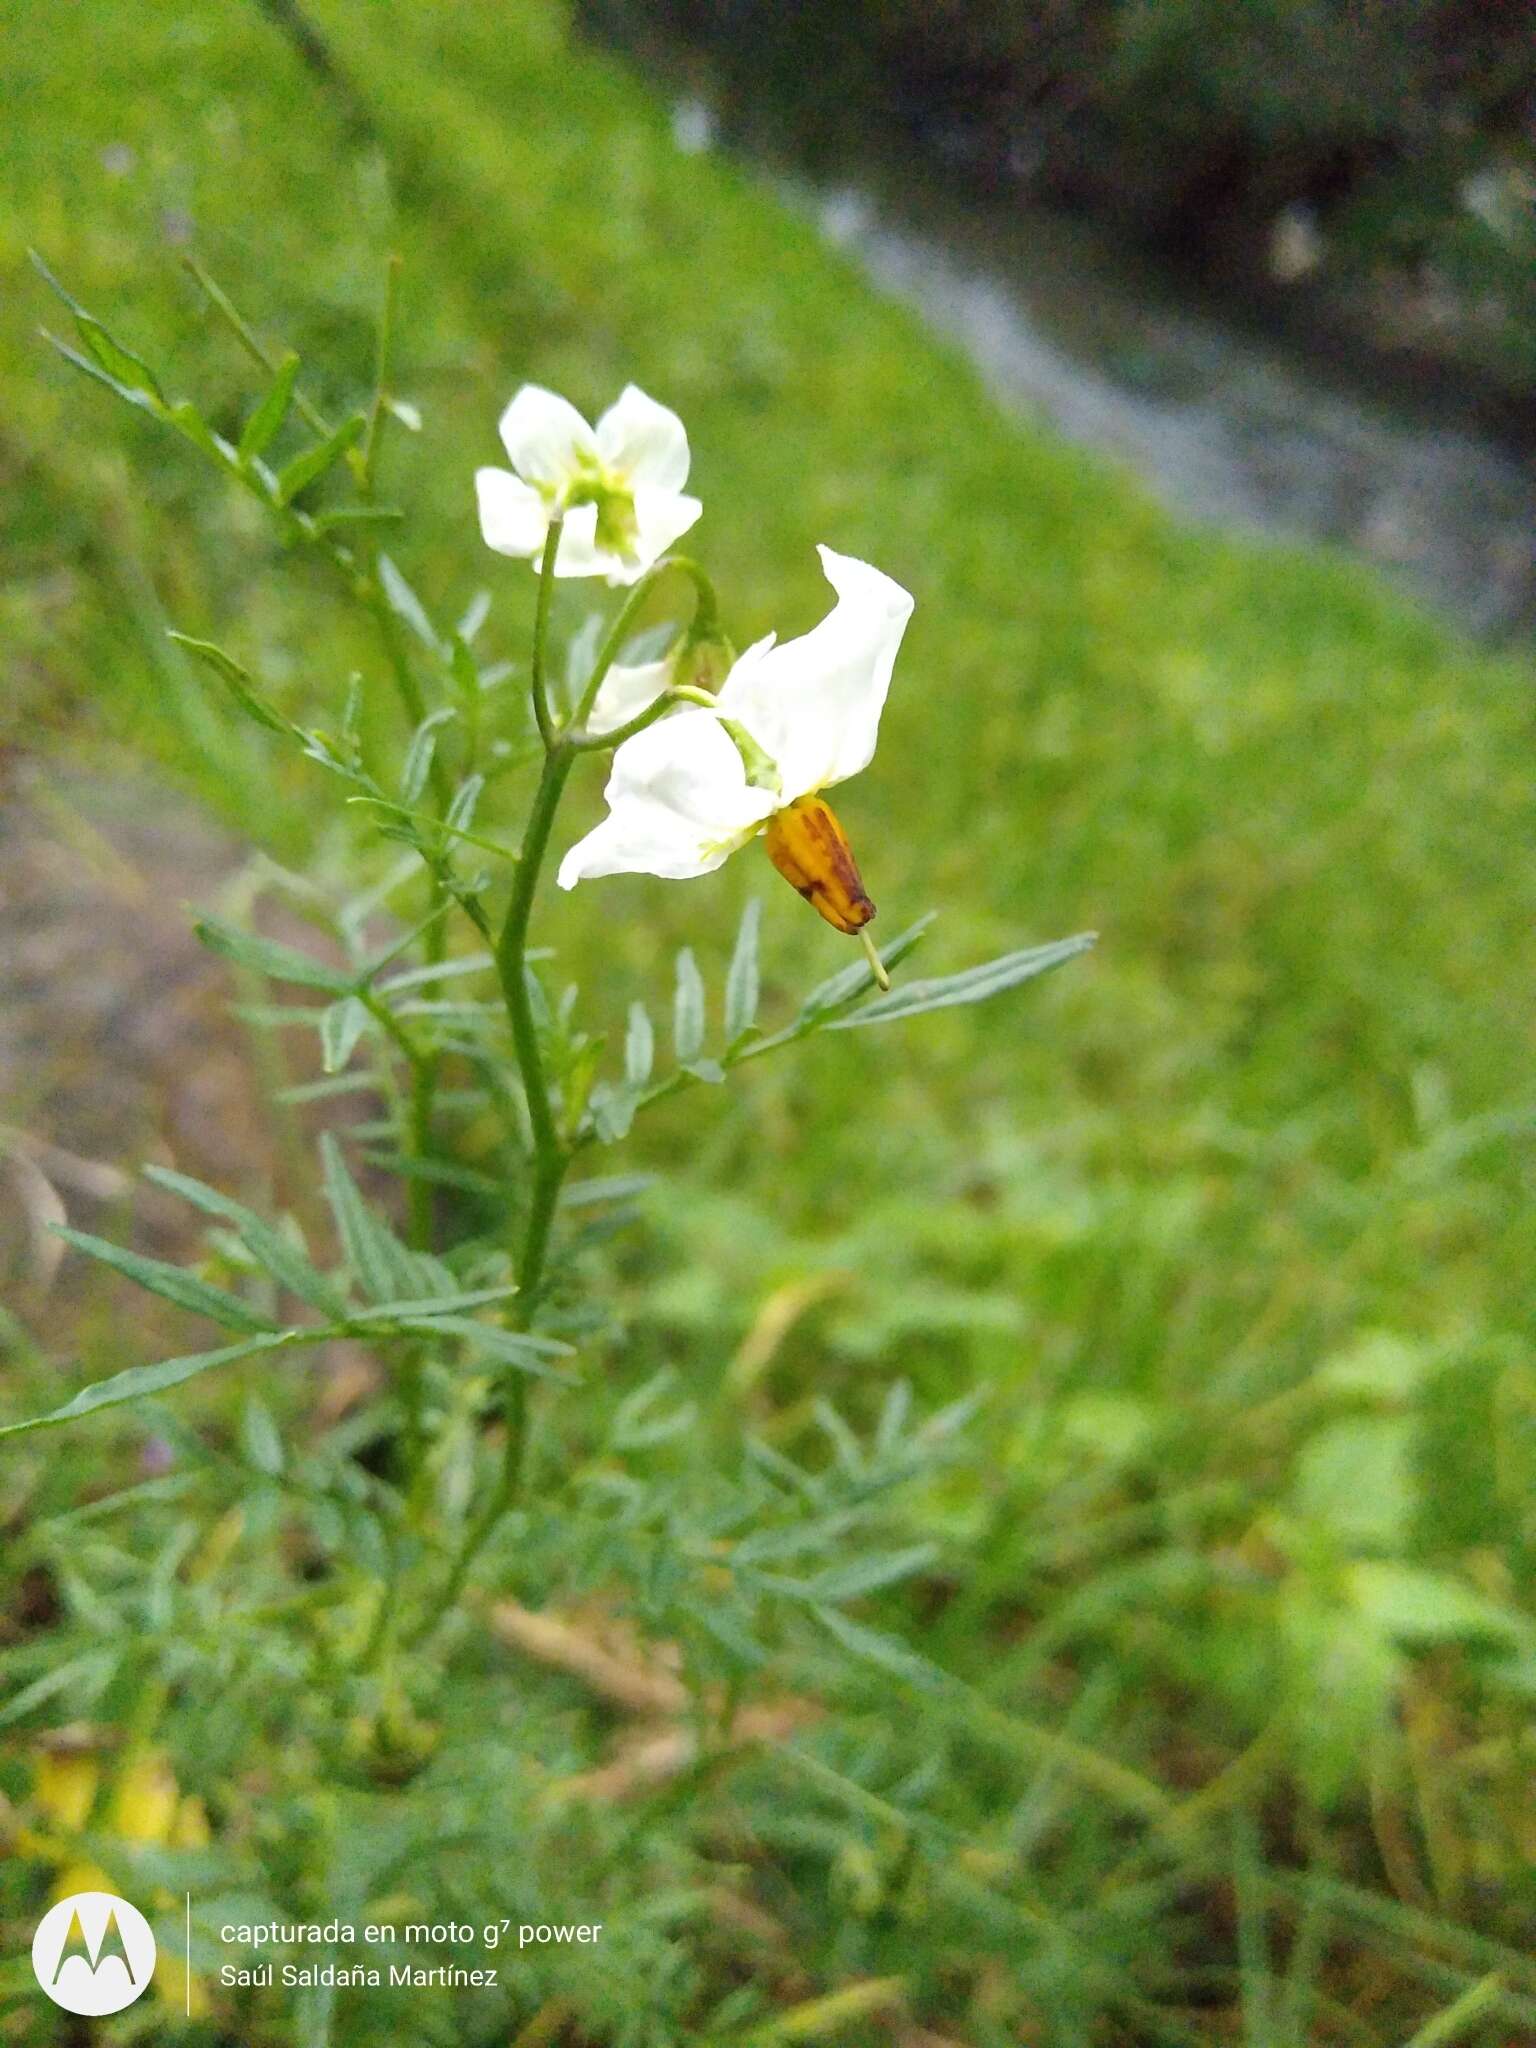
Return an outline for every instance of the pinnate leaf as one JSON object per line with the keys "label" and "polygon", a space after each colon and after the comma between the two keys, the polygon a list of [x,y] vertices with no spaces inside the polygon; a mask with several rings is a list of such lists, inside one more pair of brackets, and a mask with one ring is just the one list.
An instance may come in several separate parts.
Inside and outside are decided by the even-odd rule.
{"label": "pinnate leaf", "polygon": [[1046,972],[1087,951],[1095,942],[1096,934],[1086,933],[1052,943],[1018,950],[981,965],[951,975],[920,980],[898,986],[846,1016],[833,1020],[827,1028],[844,1030],[923,1014],[938,1009],[976,1003]]}
{"label": "pinnate leaf", "polygon": [[275,1327],[272,1321],[227,1290],[206,1281],[183,1267],[136,1253],[101,1238],[58,1224],[54,1232],[76,1249],[124,1275],[148,1291],[230,1329],[251,1332],[271,1332]]}

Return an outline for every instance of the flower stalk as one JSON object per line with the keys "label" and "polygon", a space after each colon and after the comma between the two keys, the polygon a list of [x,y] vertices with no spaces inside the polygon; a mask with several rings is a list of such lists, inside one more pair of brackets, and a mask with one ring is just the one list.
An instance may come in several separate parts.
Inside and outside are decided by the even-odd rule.
{"label": "flower stalk", "polygon": [[[694,585],[697,604],[687,643],[719,632],[714,587],[699,565],[680,557],[656,565],[634,584],[603,644],[568,726],[557,726],[548,690],[549,607],[563,523],[558,515],[550,521],[540,561],[531,664],[531,696],[544,757],[495,954],[496,969],[526,1104],[532,1157],[529,1196],[513,1260],[518,1289],[507,1315],[512,1327],[527,1328],[537,1308],[544,1281],[555,1215],[573,1149],[560,1132],[529,986],[528,943],[532,914],[556,816],[571,771],[581,752],[613,747],[625,734],[584,735],[582,727],[647,598],[668,568],[682,571]],[[454,1559],[439,1611],[451,1612],[475,1559],[521,1492],[528,1440],[527,1381],[522,1373],[507,1372],[501,1397],[504,1432],[502,1467],[496,1488]],[[658,717],[675,702],[712,703],[707,693],[682,686],[666,693],[630,724],[636,729]]]}
{"label": "flower stalk", "polygon": [[547,673],[548,624],[556,562],[563,529],[563,517],[557,514],[550,522],[541,559],[531,662],[531,688],[533,709],[540,736],[547,753],[554,747],[558,734],[549,696]]}
{"label": "flower stalk", "polygon": [[617,734],[583,735],[602,688],[652,592],[668,570],[683,574],[694,584],[695,610],[684,644],[684,649],[719,635],[718,604],[713,584],[698,562],[683,556],[670,556],[650,569],[631,589],[601,647],[593,669],[573,713],[571,721],[579,746],[610,747],[617,744]]}
{"label": "flower stalk", "polygon": [[[512,1328],[527,1329],[541,1293],[560,1190],[572,1155],[559,1132],[530,993],[527,943],[532,911],[555,817],[576,755],[568,741],[551,731],[507,910],[495,950],[495,963],[525,1097],[533,1157],[530,1190],[513,1263],[518,1289],[506,1316]],[[492,1495],[470,1527],[452,1563],[441,1596],[418,1628],[416,1640],[424,1639],[455,1608],[475,1560],[520,1497],[528,1443],[527,1380],[521,1372],[508,1369],[502,1381],[501,1408],[504,1436],[501,1469]],[[548,551],[551,558],[560,536],[552,529]]]}

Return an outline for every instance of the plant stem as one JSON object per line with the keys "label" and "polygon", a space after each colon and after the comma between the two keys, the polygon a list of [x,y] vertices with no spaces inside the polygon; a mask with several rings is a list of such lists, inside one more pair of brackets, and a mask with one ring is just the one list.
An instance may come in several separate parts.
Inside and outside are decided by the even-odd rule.
{"label": "plant stem", "polygon": [[558,513],[551,519],[546,535],[540,570],[531,663],[531,691],[534,715],[547,754],[555,746],[558,735],[549,699],[546,673],[547,659],[548,621],[554,578],[554,567],[563,528],[563,513]]}
{"label": "plant stem", "polygon": [[[534,898],[556,811],[576,754],[561,741],[547,753],[523,840],[506,917],[496,948],[496,968],[513,1035],[515,1053],[526,1094],[536,1170],[558,1156],[561,1150],[526,974],[527,939]],[[519,1285],[526,1287],[526,1275],[518,1272]]]}
{"label": "plant stem", "polygon": [[[266,348],[223,290],[195,258],[189,255],[182,258],[184,267],[251,357],[269,376],[275,374],[277,364],[270,350]],[[296,387],[293,396],[294,406],[309,427],[322,439],[328,438],[332,430],[330,424],[300,388]]]}
{"label": "plant stem", "polygon": [[367,415],[367,423],[359,457],[361,490],[366,499],[373,497],[379,451],[390,400],[393,337],[402,259],[397,252],[387,258],[376,341],[374,387]]}
{"label": "plant stem", "polygon": [[[418,1165],[424,1163],[431,1154],[433,1110],[439,1062],[435,1053],[418,1063],[412,1070],[409,1128],[409,1157]],[[434,1192],[432,1182],[419,1172],[410,1175],[407,1190],[407,1215],[409,1242],[413,1250],[431,1251],[434,1235]]]}
{"label": "plant stem", "polygon": [[694,585],[696,598],[694,618],[690,628],[690,639],[702,638],[718,630],[718,609],[713,584],[700,566],[687,557],[669,557],[654,566],[634,584],[606,639],[571,720],[573,728],[581,728],[590,714],[604,680],[633,629],[633,623],[661,577],[671,570],[688,576]]}
{"label": "plant stem", "polygon": [[[657,576],[667,568],[680,568],[692,578],[698,595],[693,632],[716,630],[714,590],[698,566],[680,559],[660,565],[632,590],[605,642],[570,725],[563,732],[556,727],[546,688],[548,617],[561,521],[551,520],[541,563],[531,668],[533,707],[546,752],[520,852],[505,920],[495,948],[496,967],[525,1097],[533,1155],[531,1188],[516,1256],[518,1291],[508,1316],[514,1327],[528,1328],[539,1301],[560,1192],[574,1149],[560,1136],[528,983],[527,946],[533,906],[557,811],[573,765],[584,750],[578,731]],[[522,1484],[528,1446],[528,1400],[526,1376],[511,1370],[505,1376],[502,1405],[505,1435],[501,1473],[489,1502],[465,1535],[440,1597],[411,1640],[420,1642],[456,1605],[475,1559],[518,1497]]]}
{"label": "plant stem", "polygon": [[574,751],[581,753],[612,750],[654,723],[675,704],[686,703],[713,709],[717,701],[707,691],[684,685],[675,685],[666,689],[641,712],[619,727],[597,734],[582,732],[569,734],[567,741]]}
{"label": "plant stem", "polygon": [[[385,596],[375,571],[368,578],[367,602],[384,646],[402,706],[413,732],[425,715],[425,700],[403,645],[400,625]],[[412,1111],[406,1138],[410,1155],[419,1161],[430,1154],[433,1108],[440,1065],[439,1054],[431,1052],[412,1059]],[[430,1250],[434,1233],[434,1194],[430,1182],[413,1175],[408,1195],[411,1244],[417,1250]],[[429,775],[437,818],[445,816],[452,802],[452,791],[441,755],[434,752]],[[447,920],[437,915],[426,930],[424,948],[426,964],[440,964],[447,955]],[[447,896],[434,875],[431,885],[430,907],[435,913],[444,906]],[[423,992],[430,997],[437,984],[428,984]]]}
{"label": "plant stem", "polygon": [[[525,1093],[534,1155],[534,1181],[517,1268],[519,1317],[527,1318],[542,1276],[556,1200],[569,1156],[558,1131],[528,985],[526,957],[531,913],[556,813],[576,755],[564,737],[553,737],[552,728],[545,738],[545,758],[520,852],[505,921],[496,948],[496,966]],[[548,602],[560,532],[559,518],[551,522],[542,562],[532,670],[536,716],[542,702],[541,733],[550,714],[544,682]]]}
{"label": "plant stem", "polygon": [[[527,978],[527,938],[535,894],[553,823],[576,753],[563,739],[549,746],[532,807],[505,920],[496,948],[496,965],[526,1099],[534,1155],[532,1185],[516,1260],[517,1293],[509,1317],[515,1327],[527,1327],[538,1301],[559,1194],[571,1157],[556,1124]],[[416,1636],[418,1640],[455,1606],[475,1559],[516,1500],[521,1487],[528,1440],[527,1385],[523,1374],[509,1369],[503,1385],[502,1408],[505,1433],[502,1468],[493,1496],[467,1533],[450,1570],[442,1595]]]}
{"label": "plant stem", "polygon": [[[409,1105],[400,1104],[397,1119],[401,1127],[403,1149],[408,1158],[419,1163],[430,1153],[431,1113],[438,1061],[435,1052],[424,1051],[401,1026],[386,1002],[367,987],[360,991],[359,999],[406,1061],[411,1081]],[[431,1183],[418,1173],[408,1177],[407,1199],[410,1236],[412,1249],[430,1250],[432,1230]],[[439,918],[434,929],[440,930],[443,921]]]}

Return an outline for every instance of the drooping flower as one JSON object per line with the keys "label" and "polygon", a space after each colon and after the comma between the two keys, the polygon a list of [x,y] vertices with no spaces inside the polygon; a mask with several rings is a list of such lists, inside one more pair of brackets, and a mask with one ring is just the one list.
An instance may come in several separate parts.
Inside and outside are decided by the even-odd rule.
{"label": "drooping flower", "polygon": [[523,385],[502,414],[499,430],[515,473],[487,466],[475,474],[482,536],[491,548],[508,556],[541,560],[551,520],[564,520],[553,573],[561,577],[604,576],[612,585],[635,582],[700,517],[701,502],[683,491],[691,462],[686,432],[678,416],[630,384],[593,428],[568,401],[541,386]]}
{"label": "drooping flower", "polygon": [[564,857],[557,880],[566,890],[587,879],[628,871],[681,879],[710,873],[752,837],[762,834],[775,865],[828,921],[844,932],[859,932],[874,913],[841,827],[819,792],[858,773],[871,759],[897,653],[914,603],[902,586],[869,565],[823,547],[818,552],[838,601],[815,629],[780,646],[772,635],[746,650],[730,669],[713,707],[682,707],[623,742],[615,752],[607,790],[608,816]]}

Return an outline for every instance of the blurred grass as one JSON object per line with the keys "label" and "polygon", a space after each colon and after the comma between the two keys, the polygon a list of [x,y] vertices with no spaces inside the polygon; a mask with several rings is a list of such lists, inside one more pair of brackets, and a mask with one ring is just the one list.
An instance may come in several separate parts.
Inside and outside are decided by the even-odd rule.
{"label": "blurred grass", "polygon": [[[874,559],[919,599],[876,762],[840,804],[888,930],[937,903],[936,966],[1091,925],[1100,951],[1018,1000],[816,1050],[803,1064],[673,1108],[633,1149],[674,1176],[625,1272],[633,1372],[670,1358],[705,1376],[734,1353],[747,1400],[860,1395],[902,1370],[929,1396],[985,1388],[987,1455],[932,1508],[968,1561],[923,1628],[925,1649],[1007,1704],[1078,1696],[1088,1739],[1191,1788],[1262,1736],[1255,1781],[1290,1786],[1286,1838],[1304,1846],[1323,1815],[1346,1823],[1323,1861],[1431,1911],[1522,1940],[1531,1920],[1517,1884],[1536,1836],[1529,1775],[1536,1374],[1529,1320],[1532,930],[1528,662],[1475,651],[1344,561],[1181,530],[1119,473],[997,414],[975,377],[736,167],[680,155],[645,84],[570,42],[557,5],[312,8],[357,96],[328,89],[254,9],[114,5],[85,37],[67,9],[37,12],[11,53],[6,219],[0,226],[0,510],[10,745],[113,767],[129,739],[215,812],[297,864],[315,859],[316,788],[222,718],[163,644],[165,624],[218,636],[319,716],[370,653],[185,452],[52,361],[34,332],[55,310],[23,261],[26,242],[226,429],[255,386],[177,265],[190,247],[263,330],[302,349],[317,399],[338,408],[366,389],[383,253],[404,253],[399,384],[426,424],[391,441],[385,494],[410,509],[396,556],[445,613],[484,583],[496,596],[488,640],[519,654],[532,579],[480,547],[469,485],[509,390],[527,376],[595,411],[630,377],[684,414],[706,513],[696,540],[725,593],[735,638],[804,629],[822,608],[815,540]],[[544,919],[573,972],[612,977],[615,1017],[686,935],[719,980],[742,895],[764,888],[767,958],[786,993],[843,956],[752,853],[688,889],[621,879],[587,887]]]}

